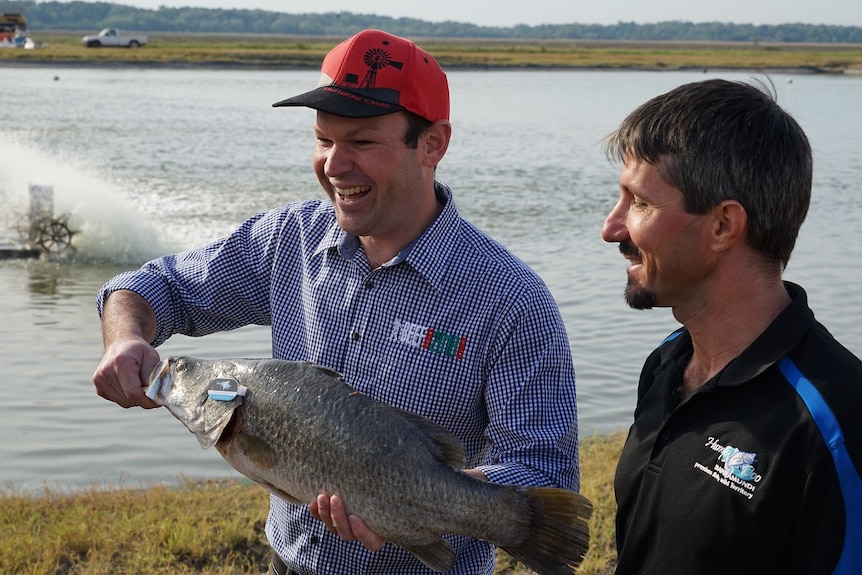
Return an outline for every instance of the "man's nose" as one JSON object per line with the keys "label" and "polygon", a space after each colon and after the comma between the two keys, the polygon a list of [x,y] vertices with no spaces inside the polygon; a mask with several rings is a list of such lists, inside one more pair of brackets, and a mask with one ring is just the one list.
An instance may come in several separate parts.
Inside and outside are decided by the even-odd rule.
{"label": "man's nose", "polygon": [[628,239],[628,232],[626,226],[626,211],[622,198],[614,207],[605,219],[601,232],[602,239],[607,242],[621,242]]}
{"label": "man's nose", "polygon": [[334,177],[343,174],[352,168],[352,161],[348,152],[343,146],[333,145],[326,151],[324,163],[324,173],[329,177]]}

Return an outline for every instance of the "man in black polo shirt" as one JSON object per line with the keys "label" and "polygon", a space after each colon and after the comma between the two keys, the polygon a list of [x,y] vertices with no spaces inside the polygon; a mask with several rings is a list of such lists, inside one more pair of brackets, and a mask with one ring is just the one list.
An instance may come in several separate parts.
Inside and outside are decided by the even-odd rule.
{"label": "man in black polo shirt", "polygon": [[616,244],[630,264],[625,298],[632,308],[671,307],[682,328],[668,337],[646,360],[640,379],[634,419],[616,472],[618,574],[695,575],[718,573],[797,574],[862,573],[862,363],[815,320],[802,287],[781,280],[810,201],[812,160],[809,142],[799,125],[776,104],[767,87],[720,80],[686,84],[651,100],[631,113],[605,143],[608,156],[621,162],[620,199],[605,221],[601,237]]}

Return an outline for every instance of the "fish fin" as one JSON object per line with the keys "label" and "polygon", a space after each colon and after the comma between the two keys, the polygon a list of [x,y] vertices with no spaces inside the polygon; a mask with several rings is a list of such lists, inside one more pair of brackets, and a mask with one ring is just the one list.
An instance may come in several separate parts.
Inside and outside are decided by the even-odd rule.
{"label": "fish fin", "polygon": [[466,464],[466,455],[463,445],[457,437],[435,422],[423,416],[398,408],[394,408],[402,417],[420,429],[425,436],[430,440],[429,448],[434,458],[440,461],[458,469],[463,469]]}
{"label": "fish fin", "polygon": [[248,469],[239,470],[273,494],[292,504],[301,505],[308,501],[301,501],[258,476],[258,470],[268,471],[275,468],[278,463],[278,457],[275,451],[264,441],[247,433],[240,433],[235,438],[235,449],[240,449],[252,464],[253,472]]}
{"label": "fish fin", "polygon": [[399,545],[412,554],[420,561],[431,569],[438,572],[446,572],[450,570],[454,564],[455,556],[455,552],[450,543],[437,534],[427,539],[419,542],[403,543],[397,543]]}
{"label": "fish fin", "polygon": [[590,535],[588,520],[592,513],[592,503],[585,497],[575,492],[563,489],[553,488],[527,487],[518,489],[527,496],[532,516],[532,523],[530,534],[517,545],[502,547],[506,552],[536,572],[549,575],[570,575],[583,560],[588,548]]}
{"label": "fish fin", "polygon": [[256,466],[267,471],[274,468],[278,465],[278,455],[274,449],[266,442],[258,438],[247,433],[242,433],[237,435],[235,440],[238,448],[242,450],[245,456]]}
{"label": "fish fin", "polygon": [[303,505],[309,502],[301,501],[291,495],[276,487],[270,483],[259,479],[255,479],[256,482],[262,486],[268,491],[274,495],[284,500],[289,503],[296,505]]}
{"label": "fish fin", "polygon": [[344,380],[342,374],[330,368],[323,366],[311,363],[309,363],[310,366],[320,371],[329,376],[334,377],[340,380]]}

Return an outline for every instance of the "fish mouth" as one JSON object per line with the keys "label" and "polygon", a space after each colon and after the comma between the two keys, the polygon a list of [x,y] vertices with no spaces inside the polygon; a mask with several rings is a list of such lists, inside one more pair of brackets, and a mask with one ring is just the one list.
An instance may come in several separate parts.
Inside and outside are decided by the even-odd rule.
{"label": "fish mouth", "polygon": [[151,400],[160,405],[167,405],[167,398],[171,388],[170,365],[170,359],[163,360],[154,367],[149,376],[149,385],[144,394]]}

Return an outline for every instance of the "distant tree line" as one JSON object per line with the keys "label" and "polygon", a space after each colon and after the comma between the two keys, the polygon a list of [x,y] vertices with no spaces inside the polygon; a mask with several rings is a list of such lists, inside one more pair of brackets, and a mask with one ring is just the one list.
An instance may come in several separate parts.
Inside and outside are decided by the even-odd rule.
{"label": "distant tree line", "polygon": [[248,33],[347,37],[364,28],[381,28],[396,34],[409,37],[493,38],[597,40],[643,40],[844,43],[862,43],[862,27],[802,24],[760,25],[715,22],[703,23],[672,21],[649,24],[622,22],[613,25],[577,24],[518,25],[511,27],[491,27],[451,21],[437,23],[415,19],[340,12],[295,14],[257,10],[238,9],[172,8],[163,6],[153,10],[106,2],[38,2],[34,0],[8,1],[0,0],[0,12],[23,12],[31,30],[87,30],[114,27],[129,30],[153,32]]}

